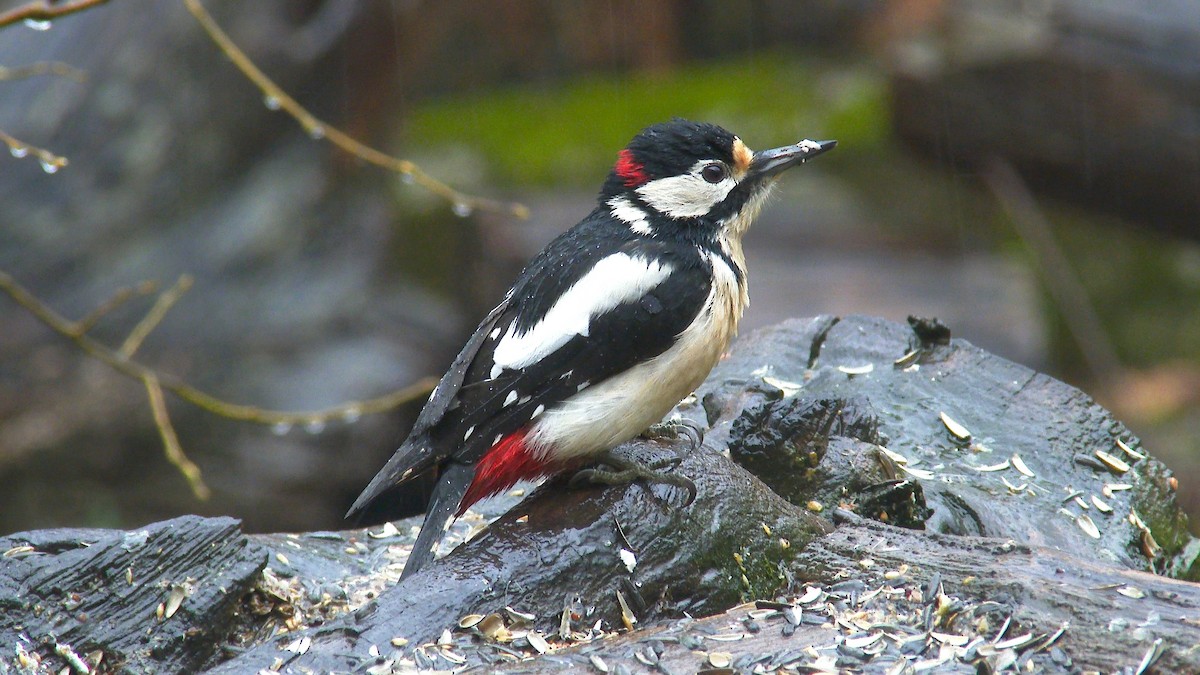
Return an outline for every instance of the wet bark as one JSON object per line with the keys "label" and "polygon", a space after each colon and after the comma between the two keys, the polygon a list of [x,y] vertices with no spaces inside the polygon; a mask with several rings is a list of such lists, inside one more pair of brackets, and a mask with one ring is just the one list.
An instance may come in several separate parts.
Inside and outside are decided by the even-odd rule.
{"label": "wet bark", "polygon": [[[54,646],[68,643],[76,654],[104,653],[101,668],[159,672],[360,671],[376,673],[469,665],[533,671],[574,666],[623,671],[692,672],[702,668],[836,667],[882,673],[907,661],[935,673],[1031,664],[1048,672],[1136,669],[1145,661],[1168,673],[1200,669],[1200,586],[1147,572],[1191,575],[1197,549],[1174,502],[1175,481],[1122,426],[1081,392],[955,339],[938,323],[915,321],[909,326],[861,317],[820,317],[782,324],[747,336],[678,412],[707,430],[702,447],[687,454],[676,470],[697,484],[697,500],[686,506],[683,491],[665,484],[570,488],[560,482],[548,484],[421,573],[396,584],[414,523],[367,531],[245,536],[228,520],[180,519],[132,533],[58,531],[12,535],[1,543],[20,567],[0,567],[0,634],[55,669],[70,665]],[[670,456],[686,443],[637,440],[621,450],[645,458]],[[89,601],[88,621],[67,617],[59,605]],[[467,517],[449,535],[457,543],[482,519]],[[188,589],[174,613],[166,610],[176,588]],[[138,585],[130,591],[121,575],[132,565]],[[199,537],[187,528],[215,529],[221,534]]]}

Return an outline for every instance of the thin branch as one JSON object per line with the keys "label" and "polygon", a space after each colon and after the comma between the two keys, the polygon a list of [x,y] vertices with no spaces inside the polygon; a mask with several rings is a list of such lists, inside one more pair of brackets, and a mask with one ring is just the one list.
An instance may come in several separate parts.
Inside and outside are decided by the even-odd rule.
{"label": "thin branch", "polygon": [[0,13],[0,28],[22,21],[47,21],[86,10],[106,3],[109,0],[77,0],[66,2],[56,2],[52,0],[40,0],[25,4]]}
{"label": "thin branch", "polygon": [[400,390],[372,399],[348,401],[332,407],[309,411],[272,411],[253,406],[229,403],[197,389],[178,378],[158,371],[137,361],[125,358],[120,354],[86,335],[76,333],[76,323],[59,315],[21,286],[7,273],[0,271],[0,288],[45,325],[77,345],[85,354],[104,363],[121,374],[144,382],[148,375],[156,378],[163,389],[200,408],[226,418],[284,428],[299,425],[319,425],[336,420],[352,421],[363,415],[385,412],[427,395],[436,383],[436,378],[428,377]]}
{"label": "thin branch", "polygon": [[169,310],[186,291],[190,289],[193,283],[193,278],[189,275],[183,274],[174,286],[160,294],[155,303],[140,322],[132,330],[117,352],[123,359],[127,360],[131,358],[151,331],[158,325]]}
{"label": "thin branch", "polygon": [[1120,359],[1111,340],[1105,331],[1085,288],[1071,269],[1070,263],[1053,237],[1051,225],[1038,206],[1027,186],[1010,163],[998,158],[990,161],[983,173],[984,180],[1007,214],[1018,234],[1034,255],[1047,289],[1066,321],[1067,326],[1093,375],[1101,379],[1111,377],[1121,369]]}
{"label": "thin branch", "polygon": [[44,149],[23,142],[0,130],[0,140],[8,145],[10,154],[16,158],[23,158],[31,155],[38,158],[44,171],[51,174],[55,173],[61,168],[67,166],[69,162],[67,158],[56,155]]}
{"label": "thin branch", "polygon": [[56,61],[37,62],[21,66],[13,67],[0,66],[0,81],[17,80],[30,78],[43,75],[54,75],[67,78],[81,83],[86,81],[86,73],[65,63]]}
{"label": "thin branch", "polygon": [[154,420],[162,439],[167,460],[180,471],[187,481],[194,496],[201,501],[207,501],[211,495],[211,491],[204,481],[199,467],[187,457],[183,450],[169,417],[162,388],[157,378],[152,374],[147,374],[143,379],[147,392]]}
{"label": "thin branch", "polygon": [[528,208],[521,204],[500,202],[463,193],[432,177],[411,161],[393,157],[359,142],[344,132],[315,117],[273,82],[250,60],[221,28],[198,0],[184,0],[186,6],[214,42],[242,73],[260,89],[269,108],[282,110],[291,115],[314,139],[326,139],[343,150],[367,162],[400,174],[406,179],[453,203],[456,214],[465,215],[476,209],[507,212],[521,219],[529,216]]}
{"label": "thin branch", "polygon": [[156,292],[158,285],[152,281],[144,281],[133,287],[126,287],[119,289],[112,297],[72,324],[72,336],[84,335],[88,332],[105,316],[132,298],[141,295],[146,295]]}

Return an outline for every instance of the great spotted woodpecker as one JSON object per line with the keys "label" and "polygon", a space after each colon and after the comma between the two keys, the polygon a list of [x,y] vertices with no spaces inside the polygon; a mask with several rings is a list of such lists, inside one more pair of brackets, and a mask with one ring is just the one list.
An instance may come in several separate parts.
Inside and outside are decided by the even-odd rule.
{"label": "great spotted woodpecker", "polygon": [[409,436],[356,500],[346,516],[355,516],[382,494],[434,466],[440,474],[424,522],[401,578],[411,575],[429,561],[449,524],[475,502],[511,487],[516,481],[555,474],[603,456],[609,449],[645,431],[702,382],[730,343],[748,301],[746,267],[741,240],[781,172],[833,148],[836,141],[810,141],[754,153],[735,135],[718,126],[678,119],[643,129],[621,152],[600,193],[598,206],[578,224],[555,239],[528,264],[498,306],[482,321],[431,395]]}

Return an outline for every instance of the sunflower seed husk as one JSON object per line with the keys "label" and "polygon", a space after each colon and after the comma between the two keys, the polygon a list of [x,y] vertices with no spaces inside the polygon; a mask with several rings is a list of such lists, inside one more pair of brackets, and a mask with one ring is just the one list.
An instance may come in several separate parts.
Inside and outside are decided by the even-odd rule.
{"label": "sunflower seed husk", "polygon": [[460,619],[458,623],[459,628],[468,629],[473,627],[480,623],[485,617],[485,615],[479,614],[468,614]]}
{"label": "sunflower seed husk", "polygon": [[810,585],[805,587],[804,593],[796,602],[801,605],[809,605],[821,599],[824,595],[824,591],[819,587]]}
{"label": "sunflower seed husk", "polygon": [[1026,465],[1019,455],[1014,454],[1011,459],[1013,467],[1021,474],[1029,478],[1035,477],[1035,475]]}
{"label": "sunflower seed husk", "polygon": [[1009,481],[1004,476],[1000,476],[1001,480],[1011,493],[1017,493],[1023,491],[1028,487],[1028,483],[1023,483],[1019,485],[1015,485]]}
{"label": "sunflower seed husk", "polygon": [[493,613],[488,615],[475,626],[483,636],[490,640],[498,642],[506,642],[511,641],[512,637],[510,632],[507,628],[502,617],[498,614]]}
{"label": "sunflower seed husk", "polygon": [[526,638],[530,644],[532,648],[540,654],[545,654],[550,650],[550,646],[547,640],[537,630],[526,634]]}
{"label": "sunflower seed husk", "polygon": [[637,621],[636,617],[631,610],[624,596],[620,590],[616,590],[616,595],[621,611],[622,622],[627,630],[632,630]]}
{"label": "sunflower seed husk", "polygon": [[931,637],[939,642],[953,646],[965,646],[969,640],[968,636],[961,635],[941,633],[934,631],[930,631],[930,637]]}
{"label": "sunflower seed husk", "polygon": [[1143,675],[1157,660],[1161,654],[1163,649],[1163,638],[1156,638],[1156,639],[1143,657],[1134,672],[1134,675]]}
{"label": "sunflower seed husk", "polygon": [[1008,469],[1011,465],[1010,461],[1006,459],[1002,462],[997,464],[973,467],[978,471],[983,472],[993,472]]}
{"label": "sunflower seed husk", "polygon": [[1148,528],[1142,530],[1141,537],[1141,543],[1143,552],[1147,558],[1156,559],[1162,551],[1161,547],[1157,542]]}
{"label": "sunflower seed husk", "polygon": [[1112,471],[1116,473],[1121,474],[1128,472],[1130,468],[1129,464],[1111,454],[1098,450],[1093,454]]}
{"label": "sunflower seed husk", "polygon": [[1141,460],[1146,458],[1146,455],[1140,452],[1134,450],[1128,445],[1120,439],[1116,439],[1116,444],[1125,454],[1137,460]]}
{"label": "sunflower seed husk", "polygon": [[967,429],[944,412],[940,412],[939,415],[941,421],[950,433],[959,440],[966,441],[970,439],[971,433]]}
{"label": "sunflower seed husk", "polygon": [[391,521],[385,523],[378,532],[367,531],[368,537],[375,539],[381,539],[395,537],[401,534]]}
{"label": "sunflower seed husk", "polygon": [[1141,599],[1145,597],[1145,592],[1135,586],[1125,585],[1116,589],[1118,593],[1126,597],[1137,599]]}
{"label": "sunflower seed husk", "polygon": [[922,469],[913,468],[905,465],[900,465],[902,470],[912,476],[919,479],[929,480],[935,478],[935,474],[933,472]]}
{"label": "sunflower seed husk", "polygon": [[189,591],[184,585],[176,584],[172,586],[167,599],[164,603],[163,618],[168,619],[172,617],[179,609],[183,601],[189,595]]}
{"label": "sunflower seed husk", "polygon": [[1083,531],[1091,537],[1095,539],[1099,539],[1101,535],[1100,531],[1092,520],[1087,514],[1076,517],[1076,522]]}
{"label": "sunflower seed husk", "polygon": [[506,606],[504,609],[513,623],[528,623],[534,621],[537,617],[535,613],[522,612],[515,609],[510,606]]}
{"label": "sunflower seed husk", "polygon": [[710,652],[708,655],[708,663],[715,668],[728,668],[732,662],[732,654],[728,652]]}

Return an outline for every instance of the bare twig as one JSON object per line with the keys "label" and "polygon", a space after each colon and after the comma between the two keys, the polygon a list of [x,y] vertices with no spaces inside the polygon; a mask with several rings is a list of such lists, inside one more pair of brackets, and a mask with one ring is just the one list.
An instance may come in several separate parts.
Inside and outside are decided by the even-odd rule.
{"label": "bare twig", "polygon": [[0,66],[0,81],[25,79],[42,75],[54,75],[67,78],[79,82],[84,82],[86,78],[86,73],[63,62],[51,61],[49,62],[37,62],[21,66],[13,67]]}
{"label": "bare twig", "polygon": [[[409,386],[377,398],[349,401],[328,408],[309,411],[276,411],[227,402],[199,390],[174,376],[160,372],[112,349],[85,334],[81,327],[90,328],[94,320],[85,326],[83,321],[73,322],[63,317],[40,301],[5,272],[0,271],[0,288],[35,317],[54,331],[73,342],[87,355],[104,363],[119,373],[170,392],[184,400],[211,413],[231,419],[267,425],[284,429],[297,425],[318,426],[334,420],[353,421],[363,415],[385,412],[427,395],[436,383],[436,378],[424,378]],[[140,325],[154,325],[158,319],[149,318],[156,313],[153,308]],[[110,300],[105,307],[115,306],[119,301]],[[95,311],[88,315],[93,317],[103,313]],[[157,308],[165,302],[160,298]],[[117,294],[123,300],[125,294]]]}
{"label": "bare twig", "polygon": [[315,117],[265,75],[226,34],[198,0],[184,0],[186,6],[214,42],[242,73],[260,89],[269,108],[283,110],[293,117],[312,138],[328,140],[343,150],[367,162],[400,174],[406,179],[451,202],[454,206],[455,212],[464,215],[475,209],[506,212],[521,218],[528,217],[528,208],[521,204],[501,202],[466,194],[457,190],[425,173],[419,166],[408,160],[396,158],[363,144],[342,131]]}
{"label": "bare twig", "polygon": [[105,4],[109,0],[77,0],[61,2],[56,2],[52,0],[42,0],[30,2],[0,13],[0,28],[22,21],[47,21],[86,10],[93,7]]}
{"label": "bare twig", "polygon": [[176,284],[160,295],[150,310],[129,334],[117,352],[123,359],[127,360],[131,358],[151,331],[155,328],[170,309],[186,291],[190,289],[193,283],[193,278],[186,274],[180,277]]}
{"label": "bare twig", "polygon": [[205,502],[211,495],[211,490],[204,482],[199,467],[187,457],[181,446],[168,414],[162,388],[156,376],[152,374],[148,374],[143,378],[155,423],[163,442],[165,454],[169,462],[178,469],[187,481],[192,492],[197,499]]}
{"label": "bare twig", "polygon": [[1047,289],[1063,316],[1091,372],[1099,379],[1111,377],[1120,371],[1121,364],[1115,348],[1103,327],[1085,289],[1071,269],[1069,262],[1053,237],[1051,225],[1039,208],[1024,182],[1009,162],[997,158],[990,161],[983,174],[984,180],[1007,214],[1019,236],[1034,254]]}
{"label": "bare twig", "polygon": [[72,325],[72,336],[82,335],[90,331],[99,320],[135,296],[146,295],[156,292],[158,285],[152,281],[143,281],[136,286],[121,288],[111,297]]}
{"label": "bare twig", "polygon": [[46,173],[54,173],[69,163],[67,158],[56,155],[44,149],[23,142],[0,130],[0,140],[8,145],[10,154],[14,157],[21,158],[31,155],[39,159],[43,169]]}

